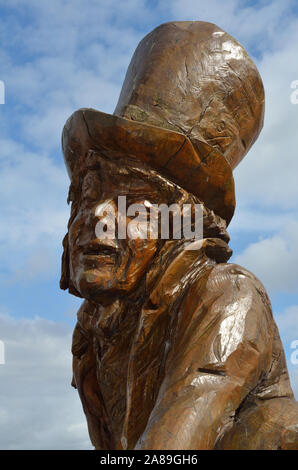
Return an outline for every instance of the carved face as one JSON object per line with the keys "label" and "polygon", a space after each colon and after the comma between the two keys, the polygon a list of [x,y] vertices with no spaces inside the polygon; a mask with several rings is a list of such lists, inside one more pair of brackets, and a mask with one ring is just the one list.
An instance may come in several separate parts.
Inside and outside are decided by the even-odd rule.
{"label": "carved face", "polygon": [[[76,197],[73,203],[69,229],[69,246],[70,278],[77,291],[85,298],[96,301],[110,298],[112,295],[130,292],[136,287],[157,250],[158,240],[154,239],[132,239],[128,237],[121,239],[117,238],[118,232],[118,196],[126,196],[126,202],[127,206],[135,203],[147,205],[151,203],[160,203],[161,195],[157,188],[137,174],[132,173],[118,162],[108,161],[96,154],[96,162],[89,166],[83,178],[80,195]],[[96,228],[103,217],[110,215],[98,209],[106,207],[113,208],[116,217],[115,228],[115,238],[111,239],[98,238]],[[125,213],[123,224],[127,226],[135,217],[128,217]]]}

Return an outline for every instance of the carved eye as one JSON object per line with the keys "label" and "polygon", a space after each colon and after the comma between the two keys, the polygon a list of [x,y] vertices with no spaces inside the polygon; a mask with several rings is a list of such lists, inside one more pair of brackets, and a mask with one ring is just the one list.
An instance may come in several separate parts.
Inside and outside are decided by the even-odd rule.
{"label": "carved eye", "polygon": [[96,171],[89,171],[84,178],[82,186],[82,200],[87,201],[97,201],[101,194],[101,182],[99,177]]}
{"label": "carved eye", "polygon": [[217,126],[217,131],[220,132],[221,132],[225,129],[226,125],[224,121],[220,121]]}

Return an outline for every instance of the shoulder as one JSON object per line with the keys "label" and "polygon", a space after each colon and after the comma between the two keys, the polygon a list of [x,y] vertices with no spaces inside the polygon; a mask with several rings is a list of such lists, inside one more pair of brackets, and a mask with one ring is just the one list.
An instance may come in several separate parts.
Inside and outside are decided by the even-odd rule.
{"label": "shoulder", "polygon": [[[179,324],[180,332],[185,331],[189,336],[189,342],[192,346],[197,343],[202,347],[202,339],[213,344],[216,351],[233,350],[239,347],[241,354],[247,351],[253,355],[258,351],[266,352],[272,343],[274,328],[271,305],[265,289],[256,276],[241,266],[231,263],[220,263],[214,265],[209,271],[205,271],[189,291],[182,309],[181,319]],[[217,354],[220,358],[222,353]],[[244,349],[249,345],[248,350]]]}
{"label": "shoulder", "polygon": [[215,265],[210,274],[206,286],[208,291],[213,291],[221,292],[228,298],[231,291],[233,292],[233,296],[237,291],[239,295],[252,298],[254,300],[260,300],[265,306],[271,310],[271,303],[265,288],[259,279],[255,275],[245,268],[239,265],[232,263],[221,263],[216,265]]}
{"label": "shoulder", "polygon": [[211,286],[213,282],[223,286],[228,283],[240,285],[240,284],[249,286],[252,288],[256,288],[262,291],[266,292],[265,288],[259,279],[251,272],[245,268],[239,265],[232,263],[221,263],[215,265],[211,272],[207,283]]}

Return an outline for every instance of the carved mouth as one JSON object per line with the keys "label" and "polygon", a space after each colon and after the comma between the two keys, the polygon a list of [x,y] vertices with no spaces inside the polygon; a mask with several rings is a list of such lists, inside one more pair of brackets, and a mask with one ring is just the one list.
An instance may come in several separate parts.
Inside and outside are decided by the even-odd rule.
{"label": "carved mouth", "polygon": [[88,244],[87,244],[83,250],[83,254],[86,256],[99,256],[116,257],[116,256],[118,252],[118,248],[112,244],[108,244],[101,241],[102,242],[94,241],[93,241]]}

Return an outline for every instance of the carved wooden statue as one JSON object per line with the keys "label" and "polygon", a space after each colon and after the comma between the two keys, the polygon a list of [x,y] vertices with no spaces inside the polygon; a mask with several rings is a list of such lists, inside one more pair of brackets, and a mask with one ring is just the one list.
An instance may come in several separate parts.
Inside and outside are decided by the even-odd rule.
{"label": "carved wooden statue", "polygon": [[[78,319],[73,336],[73,385],[78,390],[87,419],[90,437],[95,449],[298,449],[298,407],[293,397],[283,350],[266,291],[258,279],[244,268],[227,262],[231,255],[226,228],[233,216],[235,201],[232,171],[256,140],[263,124],[264,96],[262,81],[254,64],[240,44],[214,24],[202,22],[173,22],[159,26],[139,43],[129,66],[118,103],[113,116],[91,109],[79,109],[68,119],[63,131],[63,152],[71,182],[69,199],[72,203],[67,235],[64,239],[61,288],[85,299],[78,313]],[[193,250],[186,239],[139,238],[119,237],[102,239],[96,236],[96,225],[101,218],[97,210],[108,202],[118,214],[117,200],[120,195],[127,197],[127,204],[203,204],[204,237]],[[132,219],[127,215],[124,224]]]}

